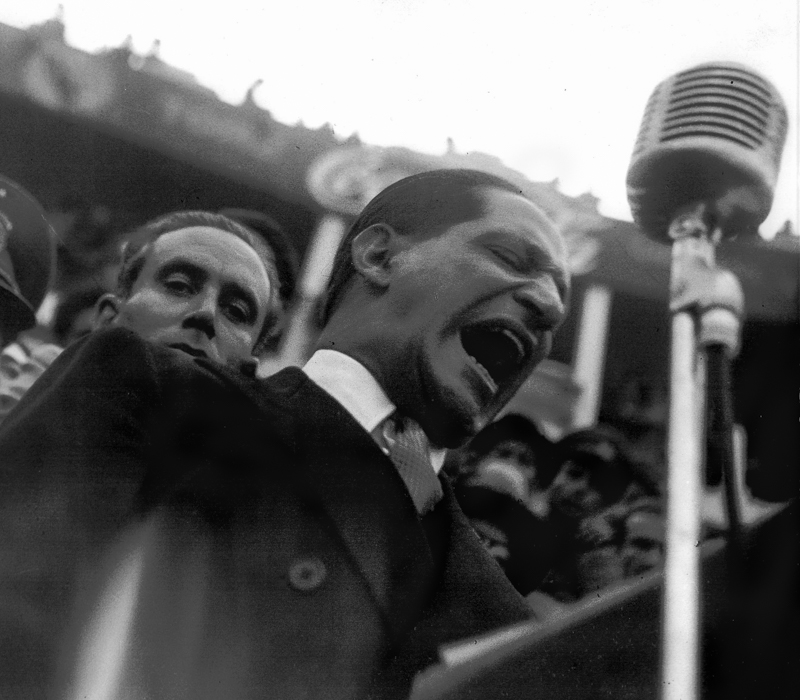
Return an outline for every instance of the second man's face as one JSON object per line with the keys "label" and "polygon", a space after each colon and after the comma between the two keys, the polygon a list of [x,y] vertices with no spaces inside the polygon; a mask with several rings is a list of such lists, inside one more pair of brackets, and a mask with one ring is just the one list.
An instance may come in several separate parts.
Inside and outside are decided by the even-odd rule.
{"label": "second man's face", "polygon": [[462,443],[491,421],[550,350],[553,333],[564,317],[567,289],[566,255],[562,240],[551,224],[526,198],[498,189],[484,189],[485,213],[481,218],[454,225],[445,232],[415,241],[391,263],[396,267],[389,288],[391,333],[397,342],[386,350],[388,361],[396,375],[388,380],[397,406],[418,420],[433,441],[448,448]]}
{"label": "second man's face", "polygon": [[127,299],[122,302],[116,324],[132,329],[147,340],[178,350],[195,357],[204,357],[220,364],[234,364],[251,357],[268,313],[271,297],[270,279],[261,259],[247,243],[232,234],[211,227],[197,226],[170,232],[158,238],[147,253],[144,265]]}

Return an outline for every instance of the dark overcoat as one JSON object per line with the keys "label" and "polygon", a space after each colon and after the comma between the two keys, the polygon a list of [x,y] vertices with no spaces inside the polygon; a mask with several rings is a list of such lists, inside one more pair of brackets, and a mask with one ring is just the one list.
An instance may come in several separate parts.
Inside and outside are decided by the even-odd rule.
{"label": "dark overcoat", "polygon": [[[261,382],[144,342],[126,330],[102,330],[65,351],[0,428],[0,686],[2,696],[40,697],[48,687],[79,689],[88,638],[103,617],[98,603],[124,608],[125,616],[112,618],[114,650],[107,649],[114,677],[108,697],[193,698],[324,698],[405,697],[414,674],[435,661],[441,644],[521,621],[530,613],[478,541],[444,482],[444,497],[431,514],[420,520],[395,468],[370,437],[341,406],[297,369],[289,369]],[[113,597],[120,576],[129,576],[128,602]]]}

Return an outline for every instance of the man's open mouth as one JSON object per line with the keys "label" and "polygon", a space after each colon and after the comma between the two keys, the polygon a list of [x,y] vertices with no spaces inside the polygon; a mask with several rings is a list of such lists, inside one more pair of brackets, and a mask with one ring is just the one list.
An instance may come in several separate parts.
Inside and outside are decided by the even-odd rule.
{"label": "man's open mouth", "polygon": [[204,358],[208,357],[207,353],[201,349],[182,343],[169,344],[170,348],[178,350],[187,354],[193,357]]}
{"label": "man's open mouth", "polygon": [[493,321],[466,326],[461,331],[461,343],[465,350],[489,384],[494,394],[499,388],[514,379],[525,364],[529,354],[530,341],[521,331],[508,324]]}

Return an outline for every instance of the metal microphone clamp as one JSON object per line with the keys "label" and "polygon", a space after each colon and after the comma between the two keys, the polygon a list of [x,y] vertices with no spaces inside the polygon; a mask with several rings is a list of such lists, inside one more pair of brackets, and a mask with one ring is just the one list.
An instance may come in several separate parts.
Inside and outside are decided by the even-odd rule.
{"label": "metal microphone clamp", "polygon": [[744,311],[744,294],[738,278],[731,272],[716,265],[715,258],[716,247],[722,237],[722,230],[709,221],[707,204],[700,203],[687,208],[676,216],[671,223],[668,232],[673,243],[669,309],[673,313],[686,312],[692,314],[699,323],[696,330],[698,345],[703,348],[713,345],[723,345],[729,357],[734,358],[739,351],[741,323]]}

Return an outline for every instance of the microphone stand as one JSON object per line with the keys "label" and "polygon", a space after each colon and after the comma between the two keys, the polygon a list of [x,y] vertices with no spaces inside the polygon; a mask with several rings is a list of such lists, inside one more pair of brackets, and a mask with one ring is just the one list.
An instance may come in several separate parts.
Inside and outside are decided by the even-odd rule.
{"label": "microphone stand", "polygon": [[743,294],[737,278],[730,272],[716,267],[715,252],[723,231],[717,223],[713,205],[699,201],[679,211],[672,220],[668,232],[673,245],[670,287],[671,345],[669,428],[667,450],[667,522],[663,619],[662,700],[695,700],[698,696],[700,646],[699,571],[699,545],[701,538],[701,506],[705,479],[704,460],[705,414],[707,387],[707,366],[704,348],[722,346],[732,357],[738,349],[740,321],[743,309]]}

